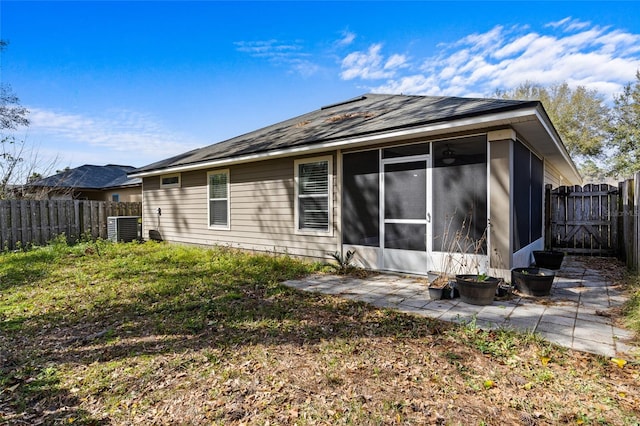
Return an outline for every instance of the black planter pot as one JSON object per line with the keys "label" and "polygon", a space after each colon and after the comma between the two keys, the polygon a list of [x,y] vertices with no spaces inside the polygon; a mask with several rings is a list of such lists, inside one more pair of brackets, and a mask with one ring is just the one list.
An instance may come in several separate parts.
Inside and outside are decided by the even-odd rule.
{"label": "black planter pot", "polygon": [[542,251],[533,251],[536,267],[542,268],[556,270],[560,269],[564,256],[564,252],[557,251],[551,250],[546,250]]}
{"label": "black planter pot", "polygon": [[551,288],[555,277],[555,273],[553,270],[542,268],[514,268],[511,272],[512,284],[522,293],[529,296],[546,296],[550,294]]}
{"label": "black planter pot", "polygon": [[490,305],[493,301],[496,295],[496,291],[498,286],[499,280],[494,277],[488,277],[482,281],[478,281],[478,275],[474,274],[468,275],[456,275],[456,287],[459,292],[461,301],[471,304],[478,305]]}
{"label": "black planter pot", "polygon": [[505,283],[499,283],[499,284],[496,291],[496,296],[494,300],[507,300],[511,298],[513,293],[513,286]]}

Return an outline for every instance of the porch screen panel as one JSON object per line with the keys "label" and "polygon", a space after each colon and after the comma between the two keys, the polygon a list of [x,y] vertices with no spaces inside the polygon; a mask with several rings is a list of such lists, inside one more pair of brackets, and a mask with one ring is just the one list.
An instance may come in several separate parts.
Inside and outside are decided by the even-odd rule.
{"label": "porch screen panel", "polygon": [[539,158],[532,154],[531,155],[531,235],[531,242],[535,241],[542,237],[544,200],[543,202],[544,174],[543,162]]}
{"label": "porch screen panel", "polygon": [[415,144],[392,147],[383,149],[382,152],[382,158],[386,159],[412,156],[425,155],[429,154],[429,143],[421,143],[419,144]]}
{"label": "porch screen panel", "polygon": [[385,222],[384,247],[388,249],[397,249],[419,251],[426,251],[426,160],[384,164],[384,216]]}
{"label": "porch screen panel", "polygon": [[420,251],[426,251],[426,242],[425,238],[426,230],[426,224],[391,223],[385,223],[385,249],[396,249]]}
{"label": "porch screen panel", "polygon": [[424,220],[426,217],[426,170],[424,161],[390,164],[385,165],[385,219],[413,219]]}
{"label": "porch screen panel", "polygon": [[[487,225],[487,164],[486,137],[482,136],[462,139],[460,143],[453,141],[449,141],[434,143],[434,165],[432,173],[433,226],[433,238],[432,242],[434,251],[461,251],[472,252],[470,242],[482,240],[482,252],[486,255],[486,238],[483,239]],[[448,148],[454,149],[456,156],[455,161],[449,165],[442,161],[442,153]],[[456,233],[461,234],[467,240],[465,244],[456,244]]]}
{"label": "porch screen panel", "polygon": [[380,243],[379,218],[379,150],[370,151],[347,154],[343,155],[343,209],[342,213],[343,227],[343,243],[348,244],[379,247]]}
{"label": "porch screen panel", "polygon": [[531,197],[531,184],[530,180],[531,176],[530,152],[525,146],[518,142],[514,143],[514,186],[513,190],[514,210],[514,222],[513,226],[514,236],[514,251],[520,250],[531,242],[530,237],[530,219],[531,207],[530,203]]}

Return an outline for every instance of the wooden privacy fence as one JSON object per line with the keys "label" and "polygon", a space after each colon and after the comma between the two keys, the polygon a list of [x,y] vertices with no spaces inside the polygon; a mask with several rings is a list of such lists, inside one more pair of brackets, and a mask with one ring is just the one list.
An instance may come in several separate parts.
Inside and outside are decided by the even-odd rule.
{"label": "wooden privacy fence", "polygon": [[547,186],[548,217],[547,230],[548,243],[551,247],[573,254],[603,255],[615,255],[618,250],[618,198],[619,188],[606,184],[590,184],[583,186],[563,186],[552,190]]}
{"label": "wooden privacy fence", "polygon": [[636,172],[633,178],[625,180],[619,184],[620,196],[620,209],[618,222],[621,236],[619,246],[620,258],[625,261],[629,268],[638,271],[640,268],[640,252],[639,248],[640,242],[640,225],[639,221],[640,193],[640,172]]}
{"label": "wooden privacy fence", "polygon": [[546,246],[555,249],[559,249],[570,254],[615,255],[624,261],[630,269],[640,270],[640,222],[639,218],[640,196],[640,172],[636,172],[633,177],[619,183],[618,187],[605,184],[578,186],[565,186],[553,189],[547,184],[546,191]]}
{"label": "wooden privacy fence", "polygon": [[82,236],[89,236],[94,239],[99,238],[107,238],[107,216],[141,216],[143,205],[139,202],[121,202],[74,200],[0,200],[0,242],[2,250],[11,250],[29,245],[44,245],[57,236],[63,234],[71,241],[76,241]]}

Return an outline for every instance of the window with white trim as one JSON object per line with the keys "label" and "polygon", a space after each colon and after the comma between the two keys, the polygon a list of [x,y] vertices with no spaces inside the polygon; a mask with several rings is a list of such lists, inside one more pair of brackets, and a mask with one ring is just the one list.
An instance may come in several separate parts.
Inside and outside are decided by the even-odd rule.
{"label": "window with white trim", "polygon": [[332,179],[332,157],[322,157],[295,161],[296,201],[295,214],[297,231],[305,233],[331,233]]}
{"label": "window with white trim", "polygon": [[229,171],[227,170],[208,172],[208,207],[209,227],[219,229],[229,229],[230,204],[229,201]]}
{"label": "window with white trim", "polygon": [[180,173],[174,173],[176,174],[172,174],[164,175],[160,176],[160,187],[163,188],[169,188],[180,187],[181,185],[181,177]]}

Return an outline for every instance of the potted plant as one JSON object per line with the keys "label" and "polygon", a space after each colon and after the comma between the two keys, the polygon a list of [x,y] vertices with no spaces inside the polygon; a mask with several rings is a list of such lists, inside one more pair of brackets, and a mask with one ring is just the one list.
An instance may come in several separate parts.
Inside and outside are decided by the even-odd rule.
{"label": "potted plant", "polygon": [[535,266],[542,268],[556,270],[560,269],[564,256],[564,252],[553,250],[541,250],[539,251],[534,251],[533,254],[535,261]]}
{"label": "potted plant", "polygon": [[453,284],[453,277],[445,274],[430,272],[429,274],[429,284],[428,288],[429,294],[431,300],[452,299],[458,297],[459,295],[457,290]]}
{"label": "potted plant", "polygon": [[520,293],[530,296],[546,296],[550,294],[551,289],[555,276],[555,272],[552,270],[544,268],[532,267],[524,267],[522,268],[516,268],[512,269],[511,274],[512,283]]}
{"label": "potted plant", "polygon": [[[459,293],[460,297],[463,302],[477,305],[487,305],[492,303],[496,294],[500,280],[498,278],[489,276],[485,273],[481,272],[482,260],[487,233],[487,227],[485,227],[481,236],[477,239],[472,233],[472,228],[471,223],[472,213],[462,221],[459,230],[453,235],[452,244],[449,248],[448,259],[458,262],[455,269],[458,273],[455,276],[455,287]],[[473,270],[476,273],[468,273]]]}
{"label": "potted plant", "polygon": [[492,303],[496,295],[500,279],[492,277],[482,273],[480,274],[460,274],[456,275],[456,287],[460,294],[460,298],[463,302],[476,305],[488,305]]}

